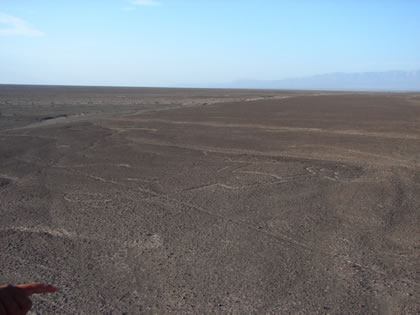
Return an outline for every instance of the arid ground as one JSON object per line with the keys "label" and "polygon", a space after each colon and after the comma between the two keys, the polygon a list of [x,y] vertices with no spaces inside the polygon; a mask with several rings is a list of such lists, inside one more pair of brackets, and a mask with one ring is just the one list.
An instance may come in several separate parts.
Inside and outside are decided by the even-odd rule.
{"label": "arid ground", "polygon": [[278,91],[0,86],[0,282],[5,283],[48,282],[60,287],[60,293],[34,297],[34,312],[43,313],[263,313],[420,313],[420,94],[354,93],[330,93]]}

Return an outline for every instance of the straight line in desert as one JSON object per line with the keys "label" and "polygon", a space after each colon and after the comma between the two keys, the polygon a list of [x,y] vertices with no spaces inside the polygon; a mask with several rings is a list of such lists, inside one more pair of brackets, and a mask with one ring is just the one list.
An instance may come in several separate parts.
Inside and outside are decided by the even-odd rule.
{"label": "straight line in desert", "polygon": [[200,126],[222,128],[237,128],[260,129],[269,132],[294,132],[317,133],[321,133],[356,136],[375,137],[395,139],[401,139],[420,140],[420,135],[407,134],[384,132],[375,132],[346,129],[340,130],[316,128],[293,127],[283,126],[275,126],[256,124],[242,124],[226,123],[207,121],[198,122],[190,121],[180,121],[160,119],[144,119],[140,118],[134,119],[117,119],[115,120],[146,122],[164,123],[168,124]]}
{"label": "straight line in desert", "polygon": [[[377,154],[356,150],[346,149],[342,149],[343,152],[334,152],[333,156],[331,152],[318,155],[309,156],[304,153],[298,153],[287,151],[260,151],[236,148],[225,148],[197,145],[182,144],[176,143],[145,139],[146,138],[139,138],[127,137],[126,139],[135,143],[138,143],[146,145],[153,145],[167,147],[174,147],[182,149],[193,150],[203,152],[209,152],[223,154],[242,154],[267,157],[279,157],[296,158],[310,160],[317,160],[352,163],[359,161],[361,159],[372,166],[382,165],[385,166],[400,166],[418,168],[418,164],[406,160],[393,157],[385,156],[382,154]],[[326,149],[332,149],[328,146],[320,146]]]}

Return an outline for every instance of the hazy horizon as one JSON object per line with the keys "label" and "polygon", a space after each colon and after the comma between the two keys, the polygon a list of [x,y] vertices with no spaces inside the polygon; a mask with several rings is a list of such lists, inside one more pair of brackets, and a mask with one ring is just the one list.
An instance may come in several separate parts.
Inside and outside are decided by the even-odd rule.
{"label": "hazy horizon", "polygon": [[67,86],[125,88],[171,88],[216,89],[279,90],[293,90],[346,91],[366,91],[379,92],[383,91],[396,92],[416,92],[420,91],[420,70],[416,71],[406,71],[393,70],[382,72],[348,73],[341,72],[322,74],[304,77],[296,77],[286,78],[279,80],[259,80],[249,79],[235,80],[227,82],[211,82],[195,84],[186,83],[168,86],[117,85],[83,84],[43,84],[21,83],[0,83],[0,85],[17,85],[40,86]]}
{"label": "hazy horizon", "polygon": [[120,0],[61,3],[50,1],[6,1],[0,5],[0,84],[24,84],[175,87],[185,85],[208,85],[241,80],[272,81],[336,73],[388,72],[393,70],[414,71],[420,70],[420,42],[415,38],[420,38],[420,2],[379,1],[340,3],[333,1],[260,1],[220,1],[204,2],[186,1]]}

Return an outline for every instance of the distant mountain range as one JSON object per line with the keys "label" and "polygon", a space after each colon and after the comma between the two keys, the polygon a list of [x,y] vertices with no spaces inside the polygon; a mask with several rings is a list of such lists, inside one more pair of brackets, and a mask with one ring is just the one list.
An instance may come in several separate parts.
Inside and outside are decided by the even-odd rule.
{"label": "distant mountain range", "polygon": [[199,87],[224,88],[268,89],[289,89],[312,90],[347,90],[370,91],[420,91],[420,71],[388,71],[386,72],[341,73],[333,73],[318,75],[307,77],[294,78],[278,80],[240,80],[226,83],[203,85]]}

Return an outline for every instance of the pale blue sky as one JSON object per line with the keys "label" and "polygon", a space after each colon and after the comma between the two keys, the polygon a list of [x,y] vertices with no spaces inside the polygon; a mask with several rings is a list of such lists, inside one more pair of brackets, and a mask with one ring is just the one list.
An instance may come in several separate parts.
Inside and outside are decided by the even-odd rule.
{"label": "pale blue sky", "polygon": [[186,83],[225,82],[240,79],[255,79],[268,80],[333,72],[352,72],[402,70],[420,70],[420,0],[344,1],[339,0],[323,1],[215,0],[136,0],[80,0],[66,1],[0,0],[0,83],[155,86],[172,86]]}

